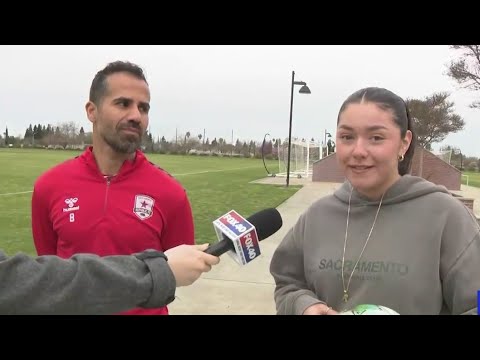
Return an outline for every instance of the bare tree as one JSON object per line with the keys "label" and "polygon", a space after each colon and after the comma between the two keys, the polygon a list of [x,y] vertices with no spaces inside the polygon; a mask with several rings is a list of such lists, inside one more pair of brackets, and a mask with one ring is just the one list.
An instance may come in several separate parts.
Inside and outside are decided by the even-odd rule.
{"label": "bare tree", "polygon": [[[70,122],[66,122],[58,124],[59,128],[60,128],[60,132],[64,137],[64,142],[65,140],[67,144],[79,144],[80,142],[78,138],[79,131],[78,126],[75,122],[71,121]],[[66,145],[61,144],[65,147]]]}
{"label": "bare tree", "polygon": [[[449,48],[461,51],[460,58],[451,62],[448,65],[447,75],[452,78],[463,88],[473,91],[480,91],[480,45],[456,45]],[[469,106],[472,108],[480,108],[480,101],[476,100]]]}

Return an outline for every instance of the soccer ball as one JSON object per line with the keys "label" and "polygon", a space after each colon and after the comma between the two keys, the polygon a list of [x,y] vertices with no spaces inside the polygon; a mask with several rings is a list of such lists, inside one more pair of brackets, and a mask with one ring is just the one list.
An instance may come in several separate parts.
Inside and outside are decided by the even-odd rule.
{"label": "soccer ball", "polygon": [[362,304],[356,306],[352,309],[344,311],[339,313],[341,315],[400,315],[397,312],[385,306],[380,305],[366,304]]}

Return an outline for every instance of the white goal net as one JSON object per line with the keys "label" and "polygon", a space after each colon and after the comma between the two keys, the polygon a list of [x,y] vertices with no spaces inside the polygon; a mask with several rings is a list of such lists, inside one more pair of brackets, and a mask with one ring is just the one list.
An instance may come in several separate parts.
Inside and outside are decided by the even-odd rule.
{"label": "white goal net", "polygon": [[443,160],[449,164],[451,164],[451,162],[452,150],[444,150],[440,151],[434,152],[435,155]]}
{"label": "white goal net", "polygon": [[[290,177],[297,177],[299,178],[312,176],[313,171],[313,163],[321,158],[321,147],[320,143],[309,141],[292,140],[290,159]],[[278,147],[279,172],[275,176],[287,176],[288,166],[288,140]]]}

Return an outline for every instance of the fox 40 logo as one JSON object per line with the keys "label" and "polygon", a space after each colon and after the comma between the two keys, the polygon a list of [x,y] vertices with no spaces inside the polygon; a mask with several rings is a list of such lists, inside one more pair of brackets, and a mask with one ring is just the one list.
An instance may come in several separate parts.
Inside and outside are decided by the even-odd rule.
{"label": "fox 40 logo", "polygon": [[240,246],[247,263],[255,258],[260,254],[260,250],[257,236],[256,231],[250,231],[245,234],[239,237]]}
{"label": "fox 40 logo", "polygon": [[240,264],[244,265],[260,255],[259,241],[255,227],[247,220],[235,211],[231,210],[213,222],[219,240],[222,240],[223,235],[227,236],[233,243],[235,250],[228,253]]}

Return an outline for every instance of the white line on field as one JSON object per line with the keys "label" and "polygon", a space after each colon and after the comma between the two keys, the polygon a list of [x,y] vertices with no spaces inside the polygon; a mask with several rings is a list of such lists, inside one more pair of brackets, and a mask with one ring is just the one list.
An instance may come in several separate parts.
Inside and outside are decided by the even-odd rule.
{"label": "white line on field", "polygon": [[31,193],[34,191],[32,190],[30,191],[17,192],[13,193],[6,193],[0,194],[0,196],[16,195],[21,194]]}
{"label": "white line on field", "polygon": [[[229,169],[213,170],[209,170],[205,171],[188,173],[176,174],[172,174],[172,176],[181,176],[194,175],[207,173],[222,172],[237,170],[240,170],[253,168],[257,168],[259,166],[253,166],[251,167],[235,168]],[[32,190],[28,191],[10,193],[6,193],[0,194],[0,196],[4,196],[15,195],[31,193],[34,191]]]}
{"label": "white line on field", "polygon": [[252,166],[250,167],[235,168],[229,169],[213,170],[209,170],[205,171],[188,173],[176,174],[172,174],[172,176],[179,176],[192,175],[217,172],[222,172],[247,169],[253,168],[257,168],[259,166]]}

